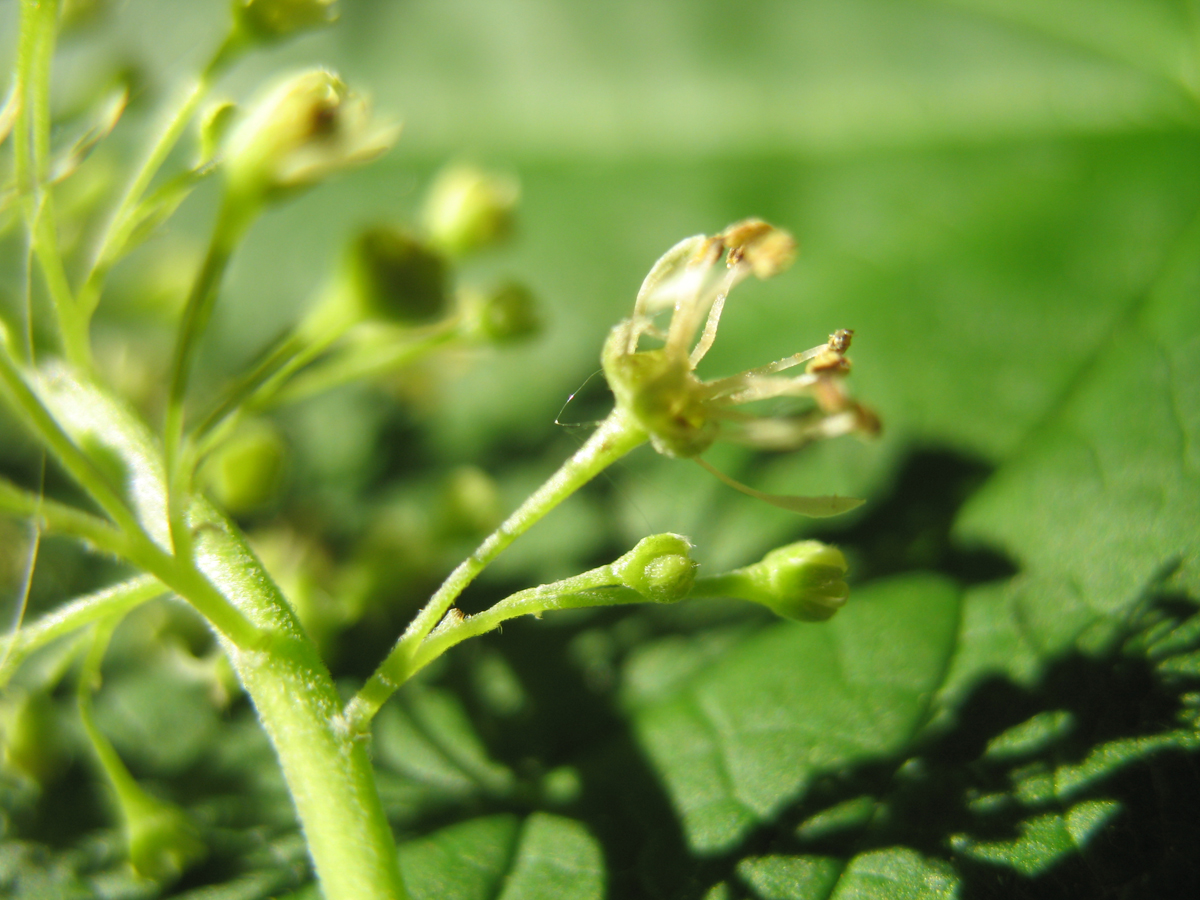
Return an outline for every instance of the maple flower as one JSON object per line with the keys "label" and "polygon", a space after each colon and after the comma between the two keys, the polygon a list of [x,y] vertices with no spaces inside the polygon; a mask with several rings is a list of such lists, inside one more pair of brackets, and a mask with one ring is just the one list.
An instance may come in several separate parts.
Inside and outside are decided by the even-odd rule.
{"label": "maple flower", "polygon": [[[696,235],[678,243],[656,262],[640,289],[632,316],[619,323],[608,336],[602,357],[604,371],[617,402],[646,431],[656,451],[674,458],[693,458],[726,483],[763,500],[808,515],[832,515],[857,506],[862,501],[838,497],[795,498],[766,495],[735,482],[698,458],[718,438],[770,450],[792,450],[815,440],[852,433],[873,434],[879,431],[878,417],[849,397],[843,382],[851,367],[846,355],[853,333],[847,329],[835,332],[826,343],[736,375],[705,382],[694,371],[713,344],[728,293],[740,282],[751,275],[765,280],[789,267],[795,255],[795,241],[788,233],[757,219],[746,219],[713,236]],[[790,416],[757,416],[739,408],[748,403],[782,397],[803,397],[813,401],[808,412]],[[664,332],[656,320],[669,309],[671,316]],[[639,349],[644,338],[661,342],[661,346]]]}

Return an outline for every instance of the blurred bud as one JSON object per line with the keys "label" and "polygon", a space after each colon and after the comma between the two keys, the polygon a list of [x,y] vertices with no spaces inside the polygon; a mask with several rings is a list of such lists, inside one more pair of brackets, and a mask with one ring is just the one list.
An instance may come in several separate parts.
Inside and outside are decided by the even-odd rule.
{"label": "blurred bud", "polygon": [[519,185],[514,177],[487,172],[470,166],[454,165],[442,170],[429,190],[422,215],[422,223],[432,242],[450,255],[458,256],[493,244],[507,237],[513,229],[513,214],[519,195]]}
{"label": "blurred bud", "polygon": [[636,591],[648,600],[658,603],[671,603],[684,599],[694,585],[699,564],[689,556],[692,546],[688,539],[679,535],[667,533],[645,537],[630,551],[614,562],[611,567],[613,573],[623,585]]}
{"label": "blurred bud", "polygon": [[275,500],[282,485],[286,447],[284,440],[276,428],[265,421],[259,420],[245,425],[227,441],[216,449],[203,468],[203,479],[214,498],[229,513],[236,515],[260,509]]}
{"label": "blurred bud", "polygon": [[791,544],[769,552],[760,562],[714,578],[715,582],[726,595],[765,605],[782,617],[800,621],[821,621],[829,618],[843,606],[848,598],[849,588],[843,579],[848,568],[843,555],[837,548],[810,540]]}
{"label": "blurred bud", "polygon": [[502,519],[503,511],[495,481],[486,473],[475,466],[461,466],[452,471],[446,483],[440,508],[439,525],[442,532],[451,536],[478,537],[491,531]]}
{"label": "blurred bud", "polygon": [[0,746],[5,766],[43,787],[52,780],[65,764],[65,754],[51,698],[42,692],[28,692],[17,689],[8,689],[0,707]]}
{"label": "blurred bud", "polygon": [[318,69],[292,76],[261,99],[231,133],[226,144],[227,179],[232,193],[248,201],[271,200],[313,185],[342,170],[368,161],[388,150],[398,134],[398,125],[381,125],[373,120],[367,101],[349,91],[343,82],[333,73]]}
{"label": "blurred bud", "polygon": [[325,26],[335,21],[338,14],[334,0],[234,0],[232,5],[235,22],[244,33],[257,40],[270,41],[281,39],[297,32]]}
{"label": "blurred bud", "polygon": [[404,324],[425,323],[443,316],[447,307],[447,263],[443,256],[422,243],[410,234],[387,226],[376,226],[363,231],[352,243],[347,256],[346,267],[355,309],[353,319],[358,320],[380,320]]}
{"label": "blurred bud", "polygon": [[162,884],[173,882],[184,872],[207,855],[207,848],[201,840],[195,827],[181,810],[148,794],[131,782],[122,790],[119,800],[124,818],[130,861],[136,872],[141,876]]}
{"label": "blurred bud", "polygon": [[469,339],[491,343],[504,343],[522,340],[537,334],[541,327],[535,299],[531,291],[523,285],[515,282],[508,282],[485,294],[469,294],[464,297],[463,334]]}

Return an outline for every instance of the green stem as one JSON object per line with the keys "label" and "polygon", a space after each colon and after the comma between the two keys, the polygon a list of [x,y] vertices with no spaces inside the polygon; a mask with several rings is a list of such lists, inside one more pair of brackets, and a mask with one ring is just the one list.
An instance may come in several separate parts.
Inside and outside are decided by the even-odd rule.
{"label": "green stem", "polygon": [[140,576],[60,605],[31,625],[23,627],[10,638],[0,644],[0,686],[5,685],[13,673],[29,655],[50,643],[97,621],[113,616],[121,616],[138,606],[165,594],[168,590],[152,576]]}
{"label": "green stem", "polygon": [[424,640],[410,662],[410,677],[431,663],[452,647],[470,638],[488,633],[504,622],[525,615],[539,616],[548,611],[646,603],[646,597],[631,588],[615,585],[570,590],[563,587],[563,582],[525,590],[513,595],[478,614],[461,618],[449,617]]}
{"label": "green stem", "polygon": [[115,614],[97,623],[80,674],[77,686],[77,704],[82,724],[103,773],[108,780],[120,805],[124,806],[123,799],[134,794],[140,794],[141,790],[110,743],[96,725],[92,711],[91,695],[99,687],[101,664],[112,634],[122,617]]}
{"label": "green stem", "polygon": [[84,316],[89,319],[98,304],[107,273],[120,257],[138,223],[137,210],[147,189],[175,146],[217,77],[236,56],[243,44],[232,34],[218,49],[198,78],[183,91],[180,101],[168,113],[156,138],[127,185],[105,228],[89,272],[81,289],[78,303]]}
{"label": "green stem", "polygon": [[52,197],[46,184],[50,145],[50,79],[57,25],[57,3],[46,0],[22,0],[17,66],[17,113],[14,131],[14,172],[30,246],[39,263],[50,295],[65,353],[75,366],[86,369],[91,363],[86,317],[82,317],[67,280],[59,249]]}
{"label": "green stem", "polygon": [[190,539],[185,520],[190,490],[191,467],[184,464],[187,454],[183,445],[184,431],[184,407],[193,359],[200,339],[206,329],[218,295],[221,281],[235,249],[257,212],[257,208],[232,198],[227,193],[222,202],[204,261],[190,292],[180,322],[173,359],[165,419],[164,438],[170,532],[176,554],[185,557],[189,555]]}
{"label": "green stem", "polygon": [[346,707],[347,724],[353,733],[363,733],[380,707],[413,673],[412,664],[421,645],[463,591],[483,569],[517,538],[565,499],[610,465],[647,440],[646,432],[626,413],[617,407],[583,446],[569,459],[468,557],[450,575],[408,627],[380,666]]}
{"label": "green stem", "polygon": [[74,479],[126,534],[141,533],[141,527],[131,511],[90,458],[79,449],[29,387],[2,340],[0,340],[0,386],[7,394],[12,408],[25,420],[26,424]]}
{"label": "green stem", "polygon": [[[182,596],[186,597],[231,641],[239,646],[253,646],[258,640],[257,628],[220,594],[192,565],[189,557],[175,557],[167,553],[149,537],[134,514],[92,461],[73,441],[28,386],[4,346],[0,342],[0,386],[6,389],[14,409],[24,417],[29,427],[75,480],[110,517],[117,527],[116,536],[88,521],[85,514],[43,501],[42,514],[49,508],[56,511],[62,522],[88,530],[87,539],[96,539],[99,546],[117,553],[128,561],[151,573]],[[11,500],[20,501],[10,490],[6,495]]]}
{"label": "green stem", "polygon": [[6,479],[0,478],[0,511],[20,517],[36,518],[41,531],[68,535],[82,539],[99,550],[119,556],[125,554],[128,543],[123,534],[109,522],[84,511],[40,496],[32,492],[21,489]]}
{"label": "green stem", "polygon": [[315,645],[304,631],[294,613],[233,527],[202,501],[197,508],[196,558],[201,568],[219,590],[259,624],[271,637],[256,648],[244,650],[226,647],[232,663],[253,702],[276,751],[301,822],[325,900],[401,900],[407,896],[401,881],[394,839],[383,812],[365,742],[350,734],[340,715],[341,699]]}
{"label": "green stem", "polygon": [[450,343],[458,337],[457,320],[452,319],[406,341],[397,340],[382,346],[366,348],[353,347],[335,358],[301,375],[288,385],[278,381],[279,387],[261,400],[260,405],[274,404],[282,405],[298,401],[355,381],[401,368]]}

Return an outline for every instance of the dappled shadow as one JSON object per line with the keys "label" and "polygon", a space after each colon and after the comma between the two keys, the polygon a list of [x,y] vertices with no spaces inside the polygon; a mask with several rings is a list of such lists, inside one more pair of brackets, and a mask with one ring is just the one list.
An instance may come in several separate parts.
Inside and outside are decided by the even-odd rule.
{"label": "dappled shadow", "polygon": [[856,583],[913,570],[937,571],[968,585],[1004,579],[1016,574],[1016,566],[1002,554],[988,547],[964,546],[952,538],[951,529],[961,505],[991,475],[992,467],[977,459],[941,449],[923,448],[912,451],[900,466],[891,487],[883,497],[872,501],[869,514],[847,526],[837,519],[823,520],[811,536],[854,550]]}

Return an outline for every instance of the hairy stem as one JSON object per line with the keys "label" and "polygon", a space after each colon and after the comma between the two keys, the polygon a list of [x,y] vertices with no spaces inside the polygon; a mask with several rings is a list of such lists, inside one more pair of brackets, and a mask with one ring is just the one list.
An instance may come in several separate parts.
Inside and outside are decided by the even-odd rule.
{"label": "hairy stem", "polygon": [[569,459],[463,562],[454,570],[408,627],[384,661],[346,707],[347,726],[355,733],[365,732],[370,721],[382,705],[413,673],[413,661],[422,643],[462,592],[486,566],[517,538],[569,496],[606,468],[646,440],[648,436],[631,417],[619,408],[614,410],[585,444]]}
{"label": "hairy stem", "polygon": [[150,576],[140,576],[60,605],[31,625],[24,627],[0,644],[0,686],[4,685],[15,671],[30,654],[56,640],[102,619],[125,614],[136,607],[167,593],[167,589],[156,579]]}
{"label": "hairy stem", "polygon": [[270,635],[258,648],[243,650],[226,645],[231,662],[252,699],[279,758],[326,900],[401,900],[407,896],[401,882],[394,840],[384,815],[365,743],[348,733],[340,715],[341,702],[328,670],[293,612],[233,526],[202,502],[194,516],[197,532],[195,551],[201,569],[217,588]]}

